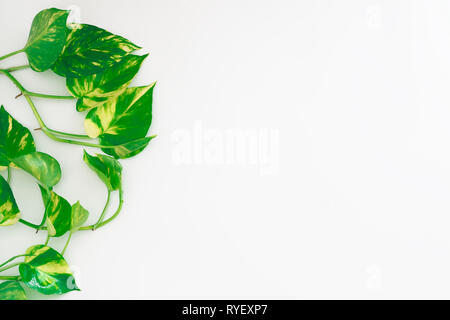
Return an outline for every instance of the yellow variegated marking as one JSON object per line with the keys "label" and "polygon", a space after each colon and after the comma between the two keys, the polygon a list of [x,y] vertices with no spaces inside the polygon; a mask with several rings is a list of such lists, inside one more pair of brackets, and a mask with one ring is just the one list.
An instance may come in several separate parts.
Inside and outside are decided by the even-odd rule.
{"label": "yellow variegated marking", "polygon": [[89,119],[86,119],[84,123],[85,130],[88,136],[92,138],[96,138],[101,134],[101,130],[100,129],[94,122]]}
{"label": "yellow variegated marking", "polygon": [[20,215],[20,211],[14,198],[12,191],[7,182],[1,175],[0,178],[0,226],[9,226],[14,224],[18,222]]}

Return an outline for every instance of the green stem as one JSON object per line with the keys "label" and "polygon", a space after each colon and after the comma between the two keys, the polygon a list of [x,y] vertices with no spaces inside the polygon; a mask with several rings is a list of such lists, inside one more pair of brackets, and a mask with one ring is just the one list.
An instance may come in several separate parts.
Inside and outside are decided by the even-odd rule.
{"label": "green stem", "polygon": [[47,234],[47,237],[44,245],[47,246],[49,242],[50,238],[50,236],[51,235]]}
{"label": "green stem", "polygon": [[0,56],[0,61],[15,55],[20,53],[24,51],[24,49],[20,49],[22,50],[18,50],[10,53],[3,56]]}
{"label": "green stem", "polygon": [[51,99],[67,99],[71,100],[76,99],[76,97],[70,96],[69,96],[51,95],[38,93],[29,91],[27,91],[23,92],[24,96],[26,93],[26,95],[35,97]]}
{"label": "green stem", "polygon": [[22,263],[16,263],[12,264],[8,266],[1,268],[0,269],[0,273],[6,271],[15,267],[19,266]]}
{"label": "green stem", "polygon": [[40,230],[41,228],[40,226],[27,221],[23,219],[19,219],[19,222],[27,226],[37,230]]}
{"label": "green stem", "polygon": [[12,67],[5,70],[8,72],[12,72],[21,70],[30,68],[30,66],[28,65],[24,65],[20,66]]}
{"label": "green stem", "polygon": [[26,256],[30,256],[27,254],[20,254],[22,255],[17,255],[11,258],[4,262],[5,263],[0,264],[0,268],[6,265],[12,261],[18,258]]}
{"label": "green stem", "polygon": [[74,232],[70,231],[69,236],[63,249],[61,253],[63,255],[64,255],[70,241],[73,233]]}
{"label": "green stem", "polygon": [[104,207],[102,212],[97,222],[94,226],[93,230],[95,230],[103,221],[109,205],[111,196],[111,192],[108,188],[107,200]]}
{"label": "green stem", "polygon": [[92,138],[86,135],[76,134],[67,133],[55,130],[53,130],[49,128],[47,128],[48,131],[54,134],[59,135],[70,137],[78,139],[92,139]]}
{"label": "green stem", "polygon": [[98,224],[82,227],[78,230],[94,230],[104,226],[114,220],[119,214],[122,208],[123,204],[123,191],[121,187],[119,190],[119,205],[115,213],[111,217],[97,225]]}
{"label": "green stem", "polygon": [[8,165],[7,170],[7,183],[10,184],[11,180],[12,173],[11,172],[11,167],[12,166]]}
{"label": "green stem", "polygon": [[20,279],[20,276],[0,276],[0,280],[4,280],[17,281]]}

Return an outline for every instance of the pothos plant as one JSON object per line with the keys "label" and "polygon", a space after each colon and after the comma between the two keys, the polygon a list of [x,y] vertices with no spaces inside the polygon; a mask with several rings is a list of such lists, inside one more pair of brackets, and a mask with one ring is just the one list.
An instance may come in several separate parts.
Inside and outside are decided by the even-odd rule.
{"label": "pothos plant", "polygon": [[[0,57],[0,61],[24,52],[29,60],[27,65],[0,69],[0,73],[10,79],[17,87],[31,109],[43,133],[51,139],[63,143],[100,149],[105,154],[90,154],[84,150],[83,160],[106,185],[107,201],[95,224],[85,225],[90,213],[78,202],[71,204],[53,189],[61,179],[61,168],[57,160],[48,154],[37,151],[31,132],[10,115],[2,105],[0,109],[0,169],[6,172],[6,178],[0,175],[0,226],[9,226],[20,223],[37,231],[42,230],[47,232],[46,243],[32,246],[25,252],[11,258],[0,265],[0,299],[26,299],[24,285],[43,294],[62,294],[79,289],[64,256],[73,233],[78,231],[95,230],[106,225],[117,217],[123,205],[122,176],[122,167],[118,159],[130,158],[143,151],[155,136],[147,136],[152,120],[152,97],[155,83],[145,86],[129,87],[147,55],[132,54],[141,47],[124,38],[92,25],[67,23],[69,11],[52,8],[39,12],[33,20],[28,40],[22,49]],[[41,117],[34,101],[34,97],[46,99],[68,99],[76,101],[76,111],[86,113],[84,124],[85,134],[76,134],[59,131],[49,128]],[[16,202],[10,183],[14,170],[22,170],[30,175],[31,179],[39,186],[45,210],[40,224],[35,224],[21,217],[20,205]],[[64,77],[69,94],[63,96],[37,93],[25,88],[15,75],[17,71],[27,69],[38,72],[51,70],[58,75]],[[119,199],[118,209],[107,219],[107,209],[112,195],[117,192]],[[67,242],[60,252],[49,244],[51,238],[67,236]],[[4,274],[16,270],[16,275]]]}

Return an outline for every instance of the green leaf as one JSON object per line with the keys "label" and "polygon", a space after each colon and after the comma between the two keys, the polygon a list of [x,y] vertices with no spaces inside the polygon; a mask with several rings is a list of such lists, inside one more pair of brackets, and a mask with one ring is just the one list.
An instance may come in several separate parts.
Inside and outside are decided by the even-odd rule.
{"label": "green leaf", "polygon": [[89,216],[89,213],[80,203],[79,201],[72,206],[71,217],[71,225],[70,227],[72,232],[74,232],[78,230],[87,220]]}
{"label": "green leaf", "polygon": [[28,58],[30,66],[33,70],[41,72],[47,70],[54,64],[64,47],[67,31],[66,23],[69,11],[52,8],[40,11],[35,17],[32,24],[28,40],[24,50]]}
{"label": "green leaf", "polygon": [[62,255],[55,250],[45,245],[36,245],[28,249],[26,253],[25,262],[19,266],[19,271],[21,276],[21,280],[29,287],[47,295],[54,294],[61,294],[76,290],[79,291],[74,278],[68,264],[64,259]]}
{"label": "green leaf", "polygon": [[6,180],[0,175],[0,226],[9,226],[14,224],[18,222],[20,214],[20,211],[18,207],[10,187]]}
{"label": "green leaf", "polygon": [[71,229],[71,223],[72,219],[71,215],[72,211],[72,208],[68,201],[54,192],[46,189],[40,186],[42,196],[45,207],[45,211],[47,228],[49,236],[54,237],[59,237],[63,235]]}
{"label": "green leaf", "polygon": [[71,24],[64,48],[61,54],[52,69],[56,73],[62,76],[76,78],[96,74],[101,72],[112,66],[130,53],[141,48],[125,38],[115,35],[105,30],[92,25],[84,24]]}
{"label": "green leaf", "polygon": [[13,164],[27,172],[37,179],[41,184],[49,188],[50,188],[57,184],[61,177],[61,169],[59,163],[54,158],[47,154],[39,152],[35,152],[13,159],[12,160]]}
{"label": "green leaf", "polygon": [[36,150],[33,138],[29,130],[23,126],[18,122],[7,112],[2,105],[0,108],[0,166],[9,166],[12,159],[24,155],[37,151]]}
{"label": "green leaf", "polygon": [[6,281],[0,284],[0,300],[27,300],[27,298],[24,290],[18,281]]}
{"label": "green leaf", "polygon": [[139,70],[142,63],[148,55],[141,56],[133,55],[128,55],[119,62],[102,72],[97,74],[76,78],[68,77],[66,83],[67,87],[73,96],[80,98],[77,104],[77,111],[84,111],[98,106],[120,94],[126,89]]}
{"label": "green leaf", "polygon": [[[132,142],[138,139],[145,138],[151,124],[152,118],[152,102],[153,90],[155,83],[148,86],[129,88],[116,98],[89,112],[85,120],[85,129],[88,135],[93,138],[99,138],[100,144],[108,146],[114,146]],[[118,157],[122,157],[120,153],[110,149],[104,148],[104,152]],[[136,149],[137,153],[141,151],[145,148],[146,144],[142,143],[140,147]]]}
{"label": "green leaf", "polygon": [[107,138],[102,140],[101,140],[103,145],[115,146],[117,147],[111,148],[103,148],[102,151],[113,156],[113,157],[121,159],[126,159],[138,154],[146,148],[151,140],[157,136],[146,137],[139,139],[123,144],[116,146],[113,141],[111,145]]}
{"label": "green leaf", "polygon": [[121,179],[122,167],[120,163],[115,159],[109,156],[98,154],[97,156],[93,156],[89,155],[85,150],[83,158],[85,162],[98,176],[105,184],[109,191],[119,190],[121,186]]}

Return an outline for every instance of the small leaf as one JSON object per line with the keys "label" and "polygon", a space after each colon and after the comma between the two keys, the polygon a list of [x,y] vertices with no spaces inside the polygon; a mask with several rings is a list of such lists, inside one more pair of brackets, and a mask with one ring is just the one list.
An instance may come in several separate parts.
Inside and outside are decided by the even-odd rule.
{"label": "small leaf", "polygon": [[27,300],[27,298],[24,290],[18,281],[6,281],[0,284],[0,300]]}
{"label": "small leaf", "polygon": [[61,169],[59,164],[56,159],[47,154],[39,152],[34,152],[23,156],[18,158],[12,159],[12,162],[18,167],[22,169],[30,174],[34,177],[43,185],[50,188],[57,184],[61,177]]}
{"label": "small leaf", "polygon": [[81,99],[77,102],[77,111],[84,111],[98,106],[113,98],[123,92],[130,83],[137,73],[143,61],[148,55],[141,56],[133,55],[128,55],[119,62],[102,72],[97,74],[76,78],[67,78],[66,84],[68,89],[72,94],[74,96]]}
{"label": "small leaf", "polygon": [[25,256],[25,262],[19,266],[19,271],[21,276],[21,280],[29,287],[47,295],[52,294],[61,294],[76,290],[79,291],[74,278],[68,264],[64,259],[62,255],[55,250],[45,245],[36,245],[28,249],[26,253],[30,256]]}
{"label": "small leaf", "polygon": [[45,207],[45,211],[48,234],[52,237],[59,237],[63,235],[71,229],[71,219],[72,208],[68,201],[54,192],[46,189],[40,186],[42,196]]}
{"label": "small leaf", "polygon": [[7,112],[2,105],[0,108],[0,166],[8,166],[13,158],[16,158],[36,151],[36,150],[33,138],[29,130],[23,126],[18,122]]}
{"label": "small leaf", "polygon": [[105,30],[92,25],[84,24],[71,24],[64,48],[61,55],[51,69],[56,73],[62,76],[75,78],[97,74],[111,67],[128,54],[140,48],[125,38],[115,35]]}
{"label": "small leaf", "polygon": [[80,203],[79,201],[72,206],[71,217],[71,231],[74,232],[78,230],[87,220],[89,216],[89,213]]}
{"label": "small leaf", "polygon": [[[148,86],[129,88],[116,98],[89,112],[85,120],[85,129],[88,135],[93,138],[99,138],[100,145],[115,146],[131,142],[135,140],[145,138],[151,124],[152,118],[152,100],[153,90],[155,83]],[[119,157],[119,153],[104,148],[103,152]]]}
{"label": "small leaf", "polygon": [[14,224],[18,222],[20,215],[20,211],[18,207],[10,187],[6,180],[0,175],[0,226],[9,226]]}
{"label": "small leaf", "polygon": [[47,70],[54,64],[64,47],[67,31],[66,23],[69,11],[52,8],[43,10],[36,15],[33,21],[27,43],[24,49],[29,61],[30,66],[33,70],[41,72]]}
{"label": "small leaf", "polygon": [[96,156],[90,156],[85,150],[83,158],[85,162],[98,176],[105,184],[110,192],[112,191],[120,189],[121,183],[121,177],[122,167],[120,163],[115,159],[111,157],[99,154]]}

